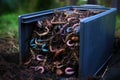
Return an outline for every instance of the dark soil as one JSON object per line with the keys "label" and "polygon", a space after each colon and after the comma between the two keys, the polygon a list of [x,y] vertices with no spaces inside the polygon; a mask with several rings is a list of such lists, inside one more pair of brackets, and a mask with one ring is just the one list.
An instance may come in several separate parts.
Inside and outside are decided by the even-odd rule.
{"label": "dark soil", "polygon": [[[36,72],[33,70],[28,68],[28,66],[23,65],[19,65],[19,56],[18,56],[19,54],[16,49],[16,53],[12,53],[11,49],[15,49],[17,48],[12,46],[16,46],[14,45],[18,43],[16,41],[12,39],[7,38],[5,39],[0,39],[0,49],[1,47],[0,52],[0,80],[52,80],[47,78],[41,79],[41,78],[45,76],[41,74],[40,76],[37,72]],[[105,75],[105,80],[118,80],[120,77],[119,78],[120,74],[120,38],[115,38],[114,46],[113,50],[113,54],[114,53],[112,58],[108,65],[109,67]],[[95,80],[97,79],[93,79],[91,78],[88,80]],[[74,79],[69,79],[72,80]],[[111,75],[113,76],[110,76]],[[115,79],[116,78],[118,79]]]}
{"label": "dark soil", "polygon": [[113,53],[114,53],[111,59],[108,64],[108,67],[106,71],[104,76],[104,80],[120,80],[120,38],[116,38],[114,44]]}

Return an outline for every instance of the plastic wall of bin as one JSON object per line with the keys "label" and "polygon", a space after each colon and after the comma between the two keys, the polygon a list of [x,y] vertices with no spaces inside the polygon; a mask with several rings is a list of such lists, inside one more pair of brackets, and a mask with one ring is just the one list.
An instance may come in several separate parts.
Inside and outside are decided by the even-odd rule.
{"label": "plastic wall of bin", "polygon": [[[74,8],[78,8],[84,10],[89,10],[87,9],[96,10],[105,10],[105,11],[96,15],[89,17],[85,18],[82,20],[80,22],[81,26],[80,24],[80,51],[79,66],[80,80],[84,80],[89,76],[95,76],[96,74],[102,67],[104,65],[111,55],[112,51],[112,47],[114,38],[115,29],[115,25],[116,9],[114,8],[107,8],[99,6],[67,6],[69,7],[58,8],[57,10],[61,11],[66,10],[68,10]],[[35,22],[45,17],[54,12],[55,9],[51,9],[53,10],[48,10],[32,13],[31,14],[27,14],[19,16],[19,37],[20,55],[20,62],[22,62],[22,60],[25,56],[28,48],[28,40],[32,32],[34,25]]]}

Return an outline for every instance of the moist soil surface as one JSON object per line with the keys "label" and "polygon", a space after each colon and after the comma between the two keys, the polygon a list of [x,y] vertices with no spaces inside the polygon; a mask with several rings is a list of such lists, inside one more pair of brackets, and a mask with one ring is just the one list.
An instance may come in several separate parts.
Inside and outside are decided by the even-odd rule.
{"label": "moist soil surface", "polygon": [[[18,43],[16,40],[9,38],[0,38],[0,80],[55,80],[53,79],[47,78],[43,75],[41,73],[41,75],[33,70],[28,68],[28,66],[26,65],[19,64],[19,54],[18,50],[19,51],[17,47]],[[115,38],[113,48],[113,55],[110,61],[109,60],[108,69],[105,74],[104,77],[105,80],[119,80],[120,78],[120,38]],[[89,80],[98,80],[95,78],[90,77],[92,78],[88,79]],[[66,79],[69,80],[75,80],[73,79]],[[110,76],[111,75],[113,76]]]}

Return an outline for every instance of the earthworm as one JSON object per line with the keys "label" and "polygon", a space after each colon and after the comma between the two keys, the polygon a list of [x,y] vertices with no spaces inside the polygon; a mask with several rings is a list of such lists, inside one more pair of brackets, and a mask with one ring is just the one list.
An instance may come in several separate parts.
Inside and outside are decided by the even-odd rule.
{"label": "earthworm", "polygon": [[66,20],[69,22],[72,20],[77,19],[75,17],[71,17]]}
{"label": "earthworm", "polygon": [[54,22],[50,22],[53,24],[65,24],[67,22],[63,22],[59,21],[57,22],[58,21]]}
{"label": "earthworm", "polygon": [[63,49],[60,49],[56,50],[54,57],[57,57],[59,54],[64,52],[66,50],[62,48]]}
{"label": "earthworm", "polygon": [[50,44],[49,48],[51,52],[56,52],[56,49],[53,50],[51,45]]}
{"label": "earthworm", "polygon": [[64,25],[63,26],[60,30],[60,32],[61,34],[64,30],[69,24],[70,23],[67,23]]}
{"label": "earthworm", "polygon": [[50,21],[46,19],[46,22],[49,27],[53,26],[52,25]]}
{"label": "earthworm", "polygon": [[72,27],[68,27],[66,30],[68,33],[72,31]]}
{"label": "earthworm", "polygon": [[24,63],[24,65],[28,65],[31,61],[31,59],[28,60],[28,61]]}
{"label": "earthworm", "polygon": [[55,21],[55,16],[54,16],[51,21],[51,24],[65,24],[67,22],[57,21],[55,23],[54,19]]}
{"label": "earthworm", "polygon": [[39,68],[41,75],[44,71],[44,68],[43,67],[39,67]]}
{"label": "earthworm", "polygon": [[43,61],[42,57],[44,56],[41,55],[37,55],[36,58],[38,61]]}
{"label": "earthworm", "polygon": [[32,55],[32,58],[35,59],[35,54],[31,48],[30,47],[30,51]]}
{"label": "earthworm", "polygon": [[34,31],[37,35],[42,36],[44,36],[48,34],[49,32],[49,31],[48,27],[45,27],[46,31],[46,32],[41,33],[41,34],[36,31]]}
{"label": "earthworm", "polygon": [[37,21],[38,25],[38,27],[40,27],[41,29],[42,25],[42,21]]}
{"label": "earthworm", "polygon": [[56,68],[60,68],[64,66],[65,65],[57,65]]}
{"label": "earthworm", "polygon": [[65,49],[61,48],[63,49],[52,49],[52,46],[50,44],[49,48],[51,52],[55,52],[55,56],[53,57],[55,57],[61,53],[65,51]]}
{"label": "earthworm", "polygon": [[77,23],[73,25],[72,28],[74,31],[75,27],[80,26],[80,23]]}
{"label": "earthworm", "polygon": [[45,70],[43,66],[35,66],[37,67],[32,66],[30,67],[35,69],[35,71],[41,70],[40,71],[41,75]]}
{"label": "earthworm", "polygon": [[65,65],[61,65],[61,62],[55,61],[57,62],[53,62],[53,64],[54,64],[56,68],[60,68],[64,66]]}
{"label": "earthworm", "polygon": [[38,46],[34,43],[35,39],[36,38],[32,38],[30,42],[30,46],[34,48],[36,48]]}
{"label": "earthworm", "polygon": [[[40,41],[41,42],[45,42],[49,41],[55,37],[56,36],[51,36],[50,38],[42,40],[42,39],[35,40],[35,44],[41,45]],[[56,34],[58,34],[57,32]]]}
{"label": "earthworm", "polygon": [[70,39],[73,41],[78,41],[79,39],[79,37],[75,36],[74,36]]}
{"label": "earthworm", "polygon": [[66,36],[65,41],[66,43],[68,40],[74,33],[72,33],[74,32],[70,33]]}
{"label": "earthworm", "polygon": [[65,73],[68,75],[70,75],[74,74],[75,71],[72,69],[74,68],[68,67],[65,69]]}
{"label": "earthworm", "polygon": [[70,44],[70,41],[72,40],[68,40],[67,43],[67,45],[71,47],[72,46],[74,46],[74,44]]}
{"label": "earthworm", "polygon": [[78,27],[75,27],[74,32],[77,33],[80,31],[80,26],[76,26]]}
{"label": "earthworm", "polygon": [[54,15],[52,19],[51,22],[52,23],[54,21],[55,17]]}
{"label": "earthworm", "polygon": [[48,52],[48,50],[46,48],[45,50],[46,44],[43,44],[41,48],[43,52]]}
{"label": "earthworm", "polygon": [[35,40],[35,44],[39,45],[43,45],[43,43],[37,42],[36,38]]}

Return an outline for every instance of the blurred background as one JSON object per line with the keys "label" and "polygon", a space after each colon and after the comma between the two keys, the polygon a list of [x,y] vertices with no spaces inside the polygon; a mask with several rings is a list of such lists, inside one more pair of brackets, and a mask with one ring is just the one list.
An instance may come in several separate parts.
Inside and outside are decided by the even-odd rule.
{"label": "blurred background", "polygon": [[79,5],[77,6],[84,4],[97,4],[102,5],[106,7],[116,7],[118,10],[116,25],[116,36],[120,36],[120,12],[119,14],[120,10],[120,0],[0,0],[0,38],[4,38],[6,37],[13,38],[17,40],[18,40],[18,16],[24,14],[26,14],[39,11],[55,8],[66,6],[73,5]]}
{"label": "blurred background", "polygon": [[[116,61],[118,62],[120,62],[120,54],[119,56],[120,51],[120,0],[0,0],[0,54],[2,53],[6,53],[10,54],[11,53],[19,53],[18,40],[18,16],[21,15],[36,12],[44,10],[48,10],[49,9],[63,7],[65,6],[76,5],[78,6],[84,4],[96,4],[101,5],[107,7],[113,7],[117,8],[116,25],[116,34],[115,32],[116,39],[114,45],[113,53],[118,53],[117,56],[119,57],[113,57],[113,63],[111,62],[112,66],[113,64],[117,64]],[[18,54],[16,58],[15,55],[9,56],[7,55],[6,60],[10,61],[12,60],[17,62],[19,61]],[[107,78],[115,76],[116,78],[116,73],[120,78],[120,75],[114,71],[116,71],[120,72],[120,69],[117,70],[116,68],[112,71],[114,72],[108,71],[112,73],[106,75],[109,77]],[[10,68],[6,68],[5,68],[6,70]],[[111,79],[114,80],[118,80],[116,79]],[[2,61],[1,56],[0,57],[0,58]],[[108,79],[106,80],[111,80],[109,79]],[[120,68],[119,65],[118,67]],[[8,75],[7,72],[6,74]],[[117,38],[118,36],[119,38]],[[4,66],[6,67],[6,65]]]}

